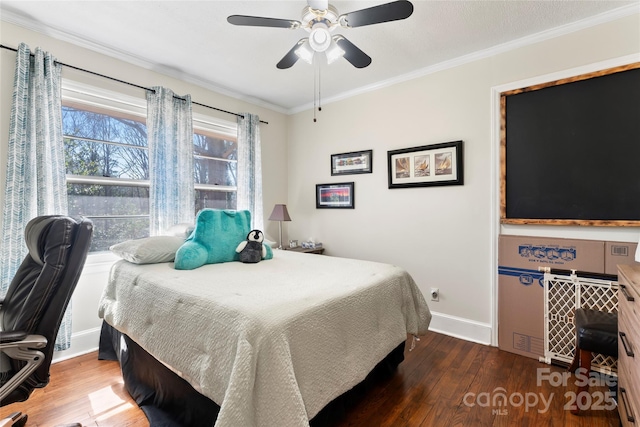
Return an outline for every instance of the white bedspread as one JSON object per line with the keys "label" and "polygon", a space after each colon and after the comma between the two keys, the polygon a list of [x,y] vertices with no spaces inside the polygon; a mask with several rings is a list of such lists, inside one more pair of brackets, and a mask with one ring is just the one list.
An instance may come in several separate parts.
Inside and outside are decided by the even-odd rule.
{"label": "white bedspread", "polygon": [[115,264],[99,305],[99,316],[135,341],[151,354],[185,378],[194,388],[222,406],[215,427],[283,426],[290,427],[305,426],[329,402],[363,380],[373,367],[410,334],[419,335],[427,331],[431,316],[423,296],[409,274],[402,269],[388,264],[275,250],[274,259],[252,264],[234,262],[204,266],[190,271],[175,271],[172,263],[136,265],[122,260]]}

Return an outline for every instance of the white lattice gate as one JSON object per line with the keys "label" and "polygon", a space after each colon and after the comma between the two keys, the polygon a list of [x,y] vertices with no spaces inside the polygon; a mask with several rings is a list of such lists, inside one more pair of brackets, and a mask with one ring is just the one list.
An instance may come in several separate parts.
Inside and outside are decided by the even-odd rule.
{"label": "white lattice gate", "polygon": [[[589,308],[609,312],[617,312],[618,303],[617,298],[618,282],[610,280],[604,280],[586,277],[579,277],[574,270],[566,274],[555,274],[546,269],[544,276],[545,334],[544,340],[545,356],[540,360],[549,364],[553,361],[558,361],[570,364],[574,356],[576,338],[574,322],[575,308]],[[607,374],[617,375],[617,358],[595,354],[592,361],[592,370]]]}

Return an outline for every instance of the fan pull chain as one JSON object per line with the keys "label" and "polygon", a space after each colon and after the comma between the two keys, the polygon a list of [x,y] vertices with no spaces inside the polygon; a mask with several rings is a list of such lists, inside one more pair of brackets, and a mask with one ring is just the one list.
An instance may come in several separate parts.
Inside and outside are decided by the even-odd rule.
{"label": "fan pull chain", "polygon": [[317,122],[316,111],[322,111],[321,104],[321,75],[320,64],[317,59],[317,55],[314,54],[313,67],[314,65],[314,104],[313,108],[314,112],[314,117],[313,119],[314,123]]}
{"label": "fan pull chain", "polygon": [[322,111],[321,100],[321,69],[319,64],[318,66],[318,111]]}
{"label": "fan pull chain", "polygon": [[316,116],[317,96],[318,74],[318,64],[316,59],[316,55],[314,54],[313,60],[314,72],[314,95],[313,116],[313,123],[317,122]]}

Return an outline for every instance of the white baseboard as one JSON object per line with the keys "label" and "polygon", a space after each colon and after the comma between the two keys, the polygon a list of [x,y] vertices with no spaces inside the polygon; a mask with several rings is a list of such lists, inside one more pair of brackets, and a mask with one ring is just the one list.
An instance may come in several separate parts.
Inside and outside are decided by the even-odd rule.
{"label": "white baseboard", "polygon": [[70,348],[66,350],[54,352],[52,363],[55,363],[75,357],[83,355],[97,350],[98,348],[101,327],[91,329],[82,331],[72,334]]}
{"label": "white baseboard", "polygon": [[469,341],[491,346],[492,329],[490,324],[474,321],[467,319],[436,312],[432,312],[432,318],[429,330]]}

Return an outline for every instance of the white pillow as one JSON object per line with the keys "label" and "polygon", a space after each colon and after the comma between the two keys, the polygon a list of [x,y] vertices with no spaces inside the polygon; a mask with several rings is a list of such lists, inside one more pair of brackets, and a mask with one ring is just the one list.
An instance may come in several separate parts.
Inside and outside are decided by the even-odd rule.
{"label": "white pillow", "polygon": [[180,223],[172,226],[166,232],[161,234],[170,236],[174,236],[183,237],[184,239],[188,238],[194,229],[194,224],[190,223]]}
{"label": "white pillow", "polygon": [[152,236],[152,237],[130,240],[114,245],[109,248],[111,252],[123,259],[132,263],[139,264],[148,264],[170,262],[174,261],[176,252],[185,241],[184,237],[170,236]]}

